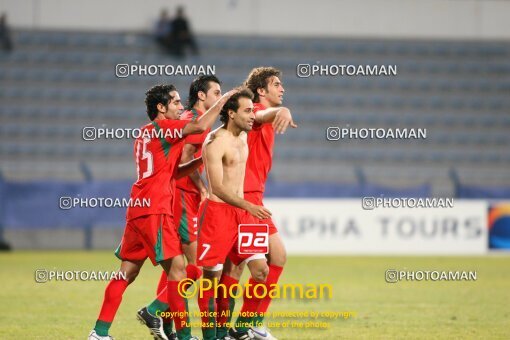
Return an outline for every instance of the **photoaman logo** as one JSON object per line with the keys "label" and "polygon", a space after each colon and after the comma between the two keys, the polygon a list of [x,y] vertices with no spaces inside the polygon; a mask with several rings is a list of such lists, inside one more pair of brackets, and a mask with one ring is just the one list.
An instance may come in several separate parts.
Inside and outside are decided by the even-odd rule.
{"label": "photoaman logo", "polygon": [[267,254],[269,251],[269,228],[267,224],[240,224],[238,227],[238,250],[239,254]]}

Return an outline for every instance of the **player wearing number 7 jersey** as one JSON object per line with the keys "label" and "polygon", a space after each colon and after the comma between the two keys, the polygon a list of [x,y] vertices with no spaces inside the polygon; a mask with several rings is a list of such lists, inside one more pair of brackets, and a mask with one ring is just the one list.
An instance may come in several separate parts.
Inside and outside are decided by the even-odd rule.
{"label": "player wearing number 7 jersey", "polygon": [[[257,205],[263,205],[263,197],[265,189],[265,183],[272,165],[273,149],[276,134],[283,134],[288,127],[297,128],[289,109],[282,107],[283,96],[285,91],[281,80],[282,74],[278,69],[271,67],[256,67],[250,73],[244,84],[254,93],[254,108],[255,122],[252,129],[248,134],[248,144],[250,152],[247,162],[244,189],[244,196],[247,201]],[[286,260],[286,251],[277,229],[271,218],[259,220],[258,223],[269,225],[269,252],[268,256],[269,272],[265,281],[266,289],[270,290],[271,285],[277,284]],[[254,294],[244,294],[244,304],[257,306],[257,315],[250,322],[256,325],[262,324],[264,315],[268,310],[271,300],[270,294],[261,299],[257,298]],[[235,285],[240,278],[242,267],[232,267],[227,264],[221,281],[230,286]],[[276,340],[265,328],[256,326],[251,328],[256,340]],[[226,310],[232,310],[234,306],[228,299],[224,299],[218,303],[220,313]],[[219,331],[225,333],[224,329]],[[249,293],[247,289],[244,293]]]}
{"label": "player wearing number 7 jersey", "polygon": [[[200,205],[197,253],[197,264],[203,267],[204,278],[211,280],[220,279],[223,265],[227,256],[237,265],[245,261],[250,270],[253,281],[264,282],[268,270],[264,254],[239,254],[236,245],[238,238],[238,228],[240,224],[253,224],[254,218],[261,219],[269,218],[271,214],[267,209],[260,205],[253,204],[243,198],[243,188],[246,165],[248,155],[247,132],[251,130],[255,120],[253,112],[253,94],[248,88],[244,88],[231,97],[224,106],[221,113],[221,121],[225,124],[210,134],[204,143],[203,154],[208,182],[209,197]],[[216,312],[216,297],[214,288],[200,285],[198,301],[202,317],[202,328],[204,340],[212,340],[230,338],[246,340],[252,337],[248,327],[243,331],[238,331],[234,328],[230,329],[229,335],[217,333],[217,326],[225,326],[228,320],[211,317]],[[245,314],[256,313],[256,306],[243,305],[241,312]]]}
{"label": "player wearing number 7 jersey", "polygon": [[141,137],[135,141],[134,151],[138,180],[132,185],[131,196],[132,201],[149,201],[149,206],[132,206],[127,209],[126,225],[121,243],[115,253],[121,260],[120,272],[125,273],[126,279],[113,279],[106,288],[103,304],[95,326],[89,335],[89,339],[113,339],[108,333],[127,286],[135,280],[145,260],[149,258],[154,265],[160,264],[168,275],[167,291],[170,308],[177,315],[174,319],[178,339],[192,339],[187,314],[187,301],[178,293],[178,283],[186,277],[185,265],[173,217],[172,201],[174,195],[176,178],[185,176],[198,168],[202,163],[200,158],[178,166],[184,143],[184,139],[187,135],[201,133],[209,129],[217,118],[223,105],[232,95],[232,91],[221,97],[200,119],[188,121],[179,119],[179,112],[183,109],[179,94],[173,85],[156,85],[146,93],[147,114],[152,122],[142,127]]}

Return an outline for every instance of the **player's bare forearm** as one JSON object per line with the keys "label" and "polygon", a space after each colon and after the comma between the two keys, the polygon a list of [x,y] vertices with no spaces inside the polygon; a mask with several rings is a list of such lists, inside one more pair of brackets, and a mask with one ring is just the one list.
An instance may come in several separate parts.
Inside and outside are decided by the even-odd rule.
{"label": "player's bare forearm", "polygon": [[289,126],[293,128],[297,128],[297,126],[294,122],[291,114],[289,109],[285,107],[278,108],[272,108],[256,112],[256,121],[260,124],[268,123],[272,123],[276,133],[279,134],[283,134]]}
{"label": "player's bare forearm", "polygon": [[235,207],[245,210],[253,216],[260,219],[271,218],[271,212],[263,206],[256,205],[243,199],[235,194],[235,193],[225,189],[222,185],[211,185],[212,192],[215,196],[219,198],[224,202],[234,206]]}
{"label": "player's bare forearm", "polygon": [[189,177],[201,193],[205,193],[207,190],[203,181],[198,170],[196,170],[189,174]]}
{"label": "player's bare forearm", "polygon": [[221,185],[216,186],[212,186],[212,193],[226,203],[231,205],[248,211],[253,204],[247,201],[235,194],[235,193],[225,189],[225,187]]}
{"label": "player's bare forearm", "polygon": [[[234,192],[228,189],[222,184],[223,178],[223,172],[221,164],[221,158],[219,163],[216,156],[211,157],[206,157],[206,161],[207,171],[211,193],[226,203],[245,210],[254,216],[260,219],[270,218],[271,212],[262,206],[257,206],[247,201],[240,197]],[[212,159],[213,164],[209,163]]]}
{"label": "player's bare forearm", "polygon": [[271,123],[273,122],[275,118],[277,113],[283,108],[281,107],[277,107],[275,108],[270,108],[262,110],[256,112],[255,117],[255,121],[260,124]]}
{"label": "player's bare forearm", "polygon": [[225,94],[203,115],[197,120],[197,123],[206,129],[211,128],[214,123],[218,117],[220,112],[224,105],[233,94],[237,92],[236,90],[231,90]]}
{"label": "player's bare forearm", "polygon": [[[181,157],[181,164],[187,163],[188,162],[194,159],[194,154],[198,151],[198,147],[194,144],[189,143],[184,146]],[[197,187],[200,191],[205,190],[205,186],[201,178],[198,170],[195,170],[189,174],[189,176],[192,181]]]}
{"label": "player's bare forearm", "polygon": [[206,170],[211,193],[226,203],[247,211],[254,216],[260,219],[268,218],[272,215],[269,210],[262,206],[257,206],[247,201],[240,197],[233,191],[227,188],[223,183],[223,167],[222,160],[225,153],[225,149],[226,145],[220,140],[212,140],[212,141],[204,143],[203,154],[205,161]]}
{"label": "player's bare forearm", "polygon": [[213,194],[225,202],[231,205],[242,209],[246,211],[252,215],[260,219],[265,219],[271,217],[271,213],[268,209],[263,206],[258,206],[236,195],[235,193],[225,190],[223,186],[212,187]]}
{"label": "player's bare forearm", "polygon": [[201,157],[194,159],[186,163],[182,164],[179,165],[177,171],[177,175],[176,175],[178,179],[189,175],[195,171],[203,164],[202,157]]}
{"label": "player's bare forearm", "polygon": [[223,106],[228,100],[236,91],[232,90],[225,94],[208,110],[197,120],[189,122],[183,129],[183,135],[196,134],[202,133],[211,128],[214,123],[217,119],[220,113]]}
{"label": "player's bare forearm", "polygon": [[198,148],[193,144],[185,144],[183,148],[181,157],[180,164],[183,164],[188,162],[194,159],[194,154],[197,152]]}

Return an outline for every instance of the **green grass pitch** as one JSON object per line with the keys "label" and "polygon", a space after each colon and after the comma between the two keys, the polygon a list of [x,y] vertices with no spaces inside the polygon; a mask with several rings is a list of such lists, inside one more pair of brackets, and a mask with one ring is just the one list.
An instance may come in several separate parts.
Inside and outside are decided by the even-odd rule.
{"label": "green grass pitch", "polygon": [[[333,299],[312,300],[281,299],[273,302],[270,311],[340,311],[356,313],[352,318],[321,321],[331,323],[328,329],[271,328],[273,334],[280,339],[487,339],[510,339],[510,257],[506,255],[491,255],[483,257],[365,257],[361,256],[305,257],[290,256],[281,283],[318,283],[331,284],[333,288]],[[0,253],[0,339],[85,339],[93,326],[102,301],[105,282],[59,281],[36,283],[33,274],[36,269],[115,271],[119,263],[111,252],[64,251],[60,252],[24,252]],[[110,332],[117,339],[151,339],[148,330],[136,321],[134,312],[153,298],[160,272],[147,262],[138,279],[125,293],[123,301]],[[411,270],[477,270],[477,281],[451,282],[401,282],[393,284],[385,282],[385,271],[392,268]],[[198,310],[196,299],[189,303],[192,312]],[[286,320],[269,318],[268,322],[281,322]],[[237,300],[236,311],[240,308],[243,300]],[[199,329],[194,329],[194,335],[202,336]],[[307,322],[302,319],[294,319],[298,322]]]}

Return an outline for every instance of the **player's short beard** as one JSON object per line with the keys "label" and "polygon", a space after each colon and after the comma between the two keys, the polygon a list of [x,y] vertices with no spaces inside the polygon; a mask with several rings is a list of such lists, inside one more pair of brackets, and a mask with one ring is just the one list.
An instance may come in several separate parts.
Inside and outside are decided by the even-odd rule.
{"label": "player's short beard", "polygon": [[225,129],[226,128],[230,125],[228,124],[234,124],[240,131],[245,132],[250,131],[246,129],[249,128],[248,123],[244,124],[241,125],[237,123],[233,120],[230,121],[224,124]]}
{"label": "player's short beard", "polygon": [[249,122],[248,123],[247,121],[241,129],[242,131],[247,132],[251,131],[252,129],[252,127],[250,127]]}
{"label": "player's short beard", "polygon": [[167,109],[167,115],[169,118],[167,119],[173,119],[171,120],[179,119],[179,111],[173,112]]}

